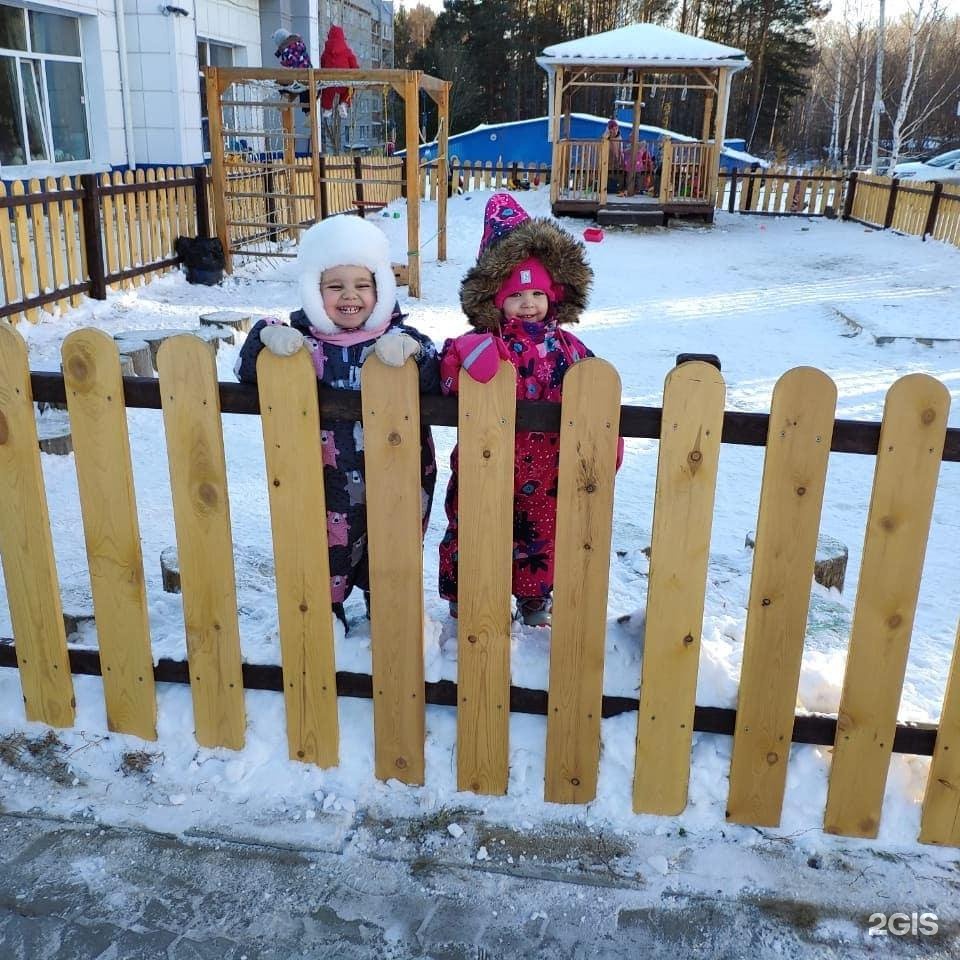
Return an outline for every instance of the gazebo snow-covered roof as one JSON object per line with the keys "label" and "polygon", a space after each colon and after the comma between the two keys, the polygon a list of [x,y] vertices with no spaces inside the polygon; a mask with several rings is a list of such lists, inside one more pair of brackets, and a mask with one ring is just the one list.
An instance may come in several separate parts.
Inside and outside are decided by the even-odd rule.
{"label": "gazebo snow-covered roof", "polygon": [[707,68],[728,67],[735,71],[748,67],[750,63],[744,51],[698,37],[691,36],[650,23],[641,23],[546,47],[536,62],[549,72],[555,65],[584,66],[612,66],[657,68]]}

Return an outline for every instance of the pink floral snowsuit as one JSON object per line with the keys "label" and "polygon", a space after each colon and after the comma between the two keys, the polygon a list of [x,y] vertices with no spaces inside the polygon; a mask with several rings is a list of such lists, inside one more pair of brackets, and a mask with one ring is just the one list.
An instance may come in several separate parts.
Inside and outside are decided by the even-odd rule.
{"label": "pink floral snowsuit", "polygon": [[[553,588],[559,449],[559,434],[521,431],[516,434],[514,479],[512,594],[518,598],[549,597]],[[564,374],[576,362],[593,355],[580,340],[548,318],[544,324],[505,320],[501,328],[501,338],[517,371],[517,400],[560,402]],[[449,601],[457,601],[458,503],[458,451],[455,447],[451,457],[452,474],[445,499],[448,526],[440,546],[439,593]],[[446,394],[457,394],[461,363],[449,339],[441,354],[441,389]]]}

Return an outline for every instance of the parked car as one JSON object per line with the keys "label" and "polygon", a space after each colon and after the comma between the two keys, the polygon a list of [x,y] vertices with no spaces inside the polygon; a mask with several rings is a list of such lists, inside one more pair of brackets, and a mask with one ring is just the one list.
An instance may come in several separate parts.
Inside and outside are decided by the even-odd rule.
{"label": "parked car", "polygon": [[915,161],[899,163],[894,167],[893,175],[901,179],[910,179],[916,181],[937,181],[955,183],[960,183],[960,148],[940,154],[926,161]]}

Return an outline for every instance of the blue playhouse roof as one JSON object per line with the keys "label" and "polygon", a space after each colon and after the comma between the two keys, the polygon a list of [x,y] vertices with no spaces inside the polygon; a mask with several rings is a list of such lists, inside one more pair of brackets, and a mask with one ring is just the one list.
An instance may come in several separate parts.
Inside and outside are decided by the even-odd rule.
{"label": "blue playhouse roof", "polygon": [[[475,128],[449,137],[448,155],[451,162],[455,158],[462,162],[517,163],[522,166],[551,163],[551,145],[548,138],[548,117],[543,117],[498,124],[482,124]],[[766,167],[766,162],[745,152],[743,139],[726,139],[721,154],[721,169],[747,168],[754,164]],[[600,139],[607,124],[607,118],[586,114],[571,114],[571,135],[573,139]],[[678,141],[694,141],[695,138],[654,126],[640,124],[640,139],[650,142],[657,142],[665,137]],[[437,153],[437,142],[433,141],[420,147],[420,160],[435,160]],[[621,134],[625,140],[630,136],[631,124],[620,119]]]}

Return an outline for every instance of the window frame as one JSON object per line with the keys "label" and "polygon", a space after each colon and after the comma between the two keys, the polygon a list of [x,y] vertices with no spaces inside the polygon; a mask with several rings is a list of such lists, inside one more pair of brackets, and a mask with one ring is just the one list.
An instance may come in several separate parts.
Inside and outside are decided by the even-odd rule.
{"label": "window frame", "polygon": [[[207,106],[204,67],[214,66],[210,62],[210,46],[230,51],[231,66],[236,66],[237,51],[243,49],[236,44],[209,38],[198,34],[196,38],[198,69],[198,81],[200,101],[201,127],[201,150],[204,160],[211,160],[209,129],[209,118],[206,112]],[[204,54],[206,62],[201,65],[200,58],[201,47],[205,47]]]}
{"label": "window frame", "polygon": [[[75,164],[88,164],[93,162],[93,140],[90,118],[87,71],[85,65],[83,34],[79,14],[17,6],[9,2],[2,5],[21,14],[24,24],[26,49],[0,48],[0,57],[14,61],[20,114],[20,132],[25,153],[23,164],[0,164],[0,169],[6,170],[35,167],[41,165],[53,166]],[[81,105],[83,109],[83,122],[87,146],[87,157],[57,160],[53,134],[53,126],[46,64],[51,61],[79,64],[81,78]],[[79,55],[42,53],[34,50],[30,19],[32,13],[43,14],[48,13],[70,19],[76,25]],[[34,64],[38,64],[42,87],[38,92],[43,139],[47,157],[33,157],[31,150],[22,69],[25,62],[31,70]]]}

